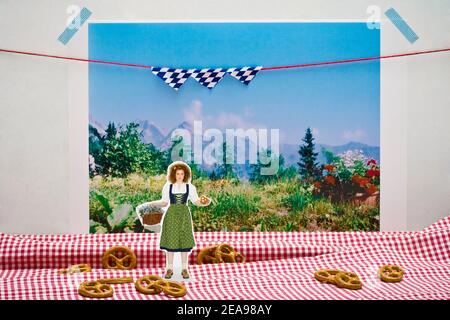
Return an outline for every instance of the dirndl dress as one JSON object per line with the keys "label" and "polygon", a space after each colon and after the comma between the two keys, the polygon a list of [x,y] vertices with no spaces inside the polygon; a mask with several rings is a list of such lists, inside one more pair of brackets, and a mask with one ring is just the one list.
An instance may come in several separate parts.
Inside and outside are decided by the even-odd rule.
{"label": "dirndl dress", "polygon": [[174,194],[172,192],[173,184],[170,184],[169,194],[170,202],[169,207],[163,218],[162,227],[160,238],[160,249],[172,252],[190,252],[195,245],[194,234],[193,236],[192,218],[187,202],[189,194],[189,184],[186,185],[186,193]]}

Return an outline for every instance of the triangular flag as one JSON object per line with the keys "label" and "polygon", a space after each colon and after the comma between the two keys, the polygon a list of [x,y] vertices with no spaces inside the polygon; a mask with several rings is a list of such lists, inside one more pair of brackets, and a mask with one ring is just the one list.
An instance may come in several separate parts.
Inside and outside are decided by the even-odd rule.
{"label": "triangular flag", "polygon": [[246,85],[248,85],[262,68],[262,66],[258,66],[256,67],[251,67],[233,68],[229,68],[226,72]]}
{"label": "triangular flag", "polygon": [[192,77],[201,84],[206,87],[210,89],[214,88],[217,83],[221,80],[226,73],[225,69],[219,68],[215,68],[217,69],[193,69],[189,70],[192,72]]}
{"label": "triangular flag", "polygon": [[191,70],[179,69],[170,68],[162,67],[163,68],[157,67],[153,67],[152,69],[152,73],[164,80],[164,82],[177,91],[191,75]]}

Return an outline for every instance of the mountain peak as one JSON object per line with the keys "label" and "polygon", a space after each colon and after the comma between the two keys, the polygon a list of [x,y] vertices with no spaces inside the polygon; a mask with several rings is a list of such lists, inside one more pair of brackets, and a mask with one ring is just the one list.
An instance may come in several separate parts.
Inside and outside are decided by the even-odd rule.
{"label": "mountain peak", "polygon": [[353,141],[349,141],[349,142],[343,145],[343,146],[351,148],[353,148],[363,147],[370,146],[366,144],[361,142]]}
{"label": "mountain peak", "polygon": [[191,131],[193,130],[193,125],[186,121],[184,121],[178,125],[175,129],[185,129]]}

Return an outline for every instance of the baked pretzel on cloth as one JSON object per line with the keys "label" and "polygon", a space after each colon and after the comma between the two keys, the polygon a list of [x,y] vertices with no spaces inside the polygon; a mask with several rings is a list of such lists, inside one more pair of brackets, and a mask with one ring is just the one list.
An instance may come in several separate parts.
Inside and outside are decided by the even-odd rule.
{"label": "baked pretzel on cloth", "polygon": [[338,272],[341,272],[341,270],[333,269],[319,269],[321,270],[317,270],[314,274],[315,279],[316,279],[321,282],[325,283],[336,284],[335,277]]}
{"label": "baked pretzel on cloth", "polygon": [[165,294],[169,296],[176,297],[180,297],[184,296],[187,292],[186,287],[182,284],[181,283],[169,280],[163,280],[162,289]]}
{"label": "baked pretzel on cloth", "polygon": [[218,246],[219,245],[216,245],[212,246],[206,247],[201,250],[200,251],[197,257],[197,262],[198,264],[209,263],[218,263],[219,261],[216,257],[216,250]]}
{"label": "baked pretzel on cloth", "polygon": [[231,263],[238,262],[245,262],[245,257],[240,253],[235,251],[235,249],[229,245],[225,243],[220,245],[219,245],[216,250],[216,257],[219,261],[220,262],[227,262]]}
{"label": "baked pretzel on cloth", "polygon": [[222,243],[217,245],[206,247],[200,250],[199,255],[198,253],[197,260],[198,264],[211,263],[222,263],[224,262],[229,263],[233,263],[237,262],[244,263],[245,261],[245,256],[242,254],[236,251],[233,247],[226,243]]}
{"label": "baked pretzel on cloth", "polygon": [[144,294],[158,294],[163,291],[162,290],[162,285],[161,281],[163,281],[164,280],[160,277],[155,275],[150,275],[139,278],[135,283],[135,286],[138,291]]}
{"label": "baked pretzel on cloth", "polygon": [[85,297],[94,298],[105,298],[112,297],[114,292],[112,287],[108,284],[99,282],[100,281],[85,281],[80,284],[80,286],[78,290],[79,294]]}
{"label": "baked pretzel on cloth", "polygon": [[134,279],[131,277],[124,277],[120,278],[108,278],[98,279],[97,281],[104,284],[119,284],[130,283],[134,282]]}
{"label": "baked pretzel on cloth", "polygon": [[145,294],[158,294],[162,292],[166,295],[176,297],[180,297],[184,296],[187,292],[186,288],[183,284],[173,281],[165,280],[158,276],[154,275],[150,275],[139,278],[136,282],[135,286],[138,291]]}
{"label": "baked pretzel on cloth", "polygon": [[314,274],[314,278],[319,281],[324,283],[333,284],[339,287],[348,289],[357,290],[362,288],[362,283],[357,274],[351,272],[335,269],[318,269]]}
{"label": "baked pretzel on cloth", "polygon": [[399,266],[395,265],[384,265],[380,267],[378,272],[379,276],[382,281],[391,283],[400,282],[403,278],[404,274],[404,270]]}
{"label": "baked pretzel on cloth", "polygon": [[362,288],[362,283],[357,274],[351,272],[347,272],[341,271],[343,272],[338,272],[334,277],[335,282],[338,287],[343,288],[354,290],[357,290]]}
{"label": "baked pretzel on cloth", "polygon": [[137,258],[134,252],[129,248],[125,246],[114,246],[105,251],[102,258],[102,264],[103,268],[108,269],[112,269],[129,270],[135,268],[137,263]]}
{"label": "baked pretzel on cloth", "polygon": [[88,264],[76,264],[74,265],[70,265],[68,268],[59,270],[59,273],[62,274],[69,274],[78,273],[91,272],[91,266]]}

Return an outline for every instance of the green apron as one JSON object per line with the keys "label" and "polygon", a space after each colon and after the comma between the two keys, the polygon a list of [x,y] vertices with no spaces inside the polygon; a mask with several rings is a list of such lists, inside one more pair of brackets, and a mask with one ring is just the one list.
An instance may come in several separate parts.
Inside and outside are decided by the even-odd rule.
{"label": "green apron", "polygon": [[189,191],[189,184],[186,185],[186,193],[182,194],[172,194],[172,183],[169,190],[170,205],[163,219],[160,240],[160,249],[161,249],[173,252],[188,252],[195,246],[195,242],[193,233],[192,220],[190,211],[187,202]]}

